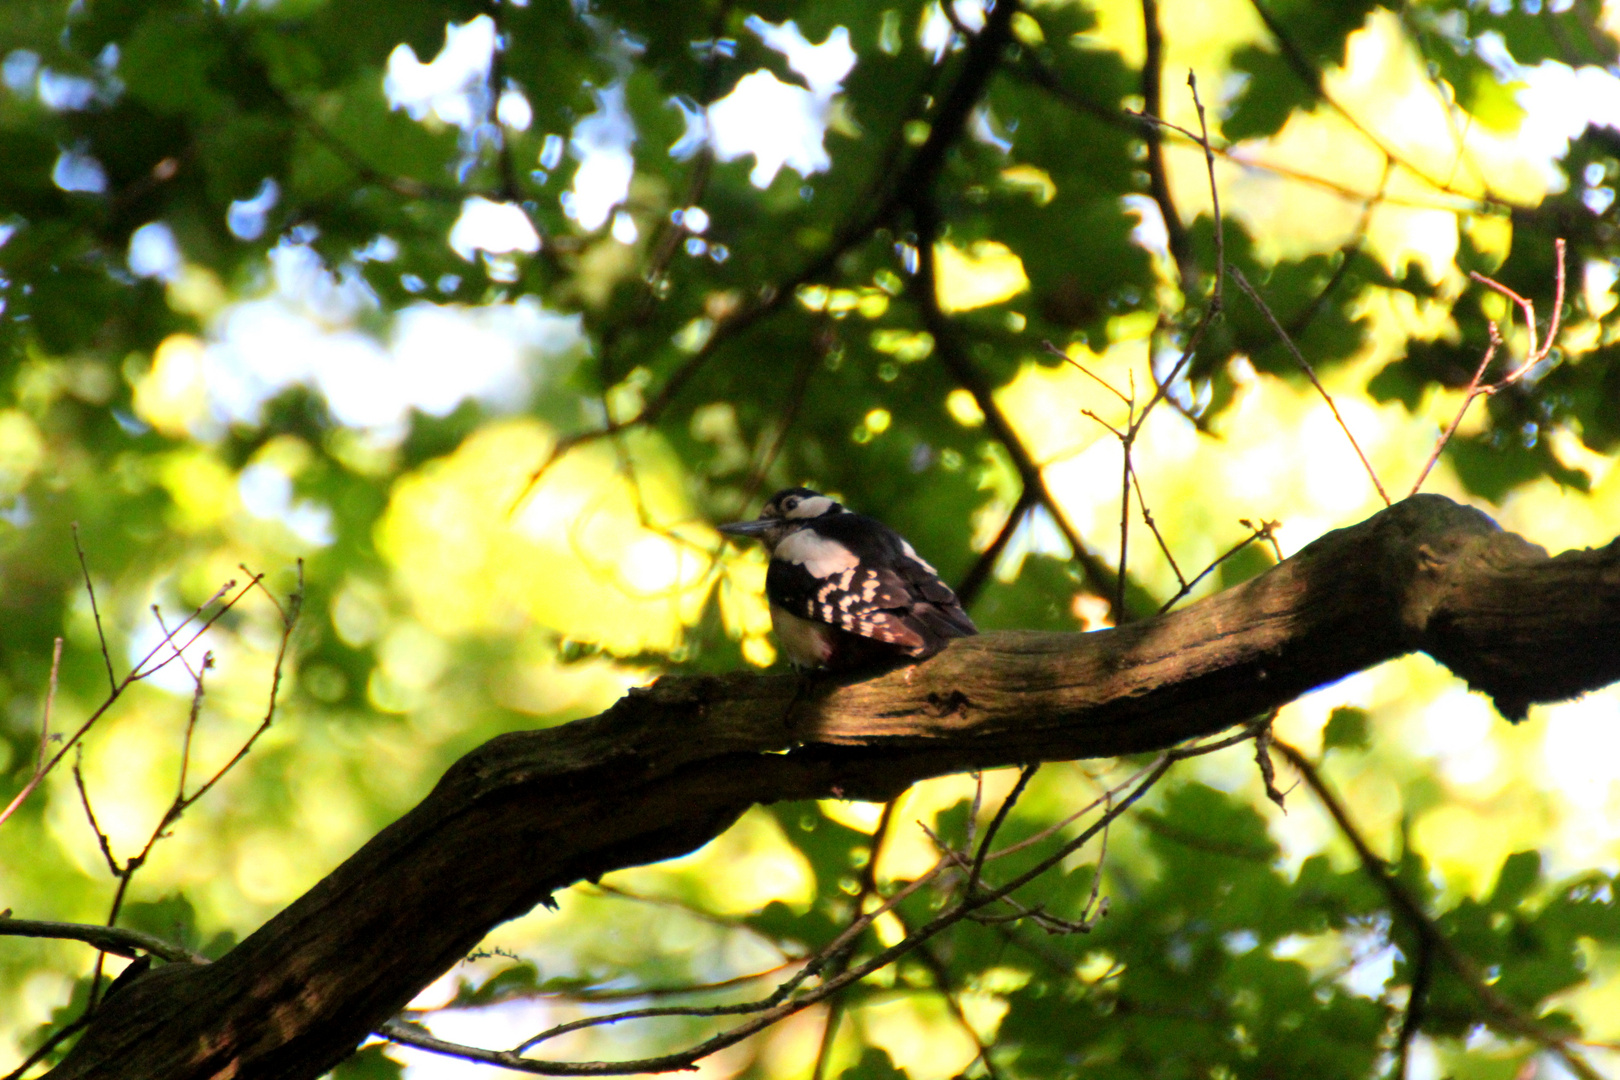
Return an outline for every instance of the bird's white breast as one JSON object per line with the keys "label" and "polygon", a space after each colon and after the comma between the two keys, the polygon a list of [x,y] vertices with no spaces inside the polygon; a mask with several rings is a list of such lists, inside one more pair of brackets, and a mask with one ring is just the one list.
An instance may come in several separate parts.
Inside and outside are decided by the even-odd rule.
{"label": "bird's white breast", "polygon": [[859,564],[859,558],[841,543],[823,536],[808,527],[786,537],[776,548],[773,554],[777,558],[802,565],[815,578],[824,579],[855,569]]}

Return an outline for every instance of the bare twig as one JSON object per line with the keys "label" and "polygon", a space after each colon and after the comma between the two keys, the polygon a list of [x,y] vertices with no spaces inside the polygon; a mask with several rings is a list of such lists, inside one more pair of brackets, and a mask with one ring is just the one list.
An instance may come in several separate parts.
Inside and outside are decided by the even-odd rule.
{"label": "bare twig", "polygon": [[1239,267],[1231,265],[1230,272],[1240,288],[1256,305],[1295,361],[1324,400],[1341,429],[1347,437],[1378,493],[1387,506],[1393,504],[1362,449],[1339,412],[1331,396],[1322,384],[1311,366],[1261,295],[1248,280]]}
{"label": "bare twig", "polygon": [[1154,536],[1158,546],[1182,587],[1186,587],[1187,581],[1159,529],[1149,509],[1142,491],[1139,473],[1133,469],[1130,474],[1136,493],[1138,508],[1145,523]]}
{"label": "bare twig", "polygon": [[120,868],[111,848],[109,839],[100,826],[94,813],[82,774],[82,747],[81,745],[72,770],[78,792],[89,824],[98,841],[98,845],[111,872],[115,876],[119,875]]}
{"label": "bare twig", "polygon": [[[744,1015],[779,1008],[801,984],[836,962],[877,919],[934,878],[950,863],[942,858],[931,869],[898,890],[872,911],[858,915],[849,926],[807,961],[803,968],[781,984],[767,997],[751,1002],[705,1007],[668,1006],[636,1009],[590,1017],[553,1026],[523,1042],[508,1052],[515,1058],[534,1046],[572,1031],[634,1019],[662,1016],[713,1016]],[[386,1032],[378,1031],[386,1037],[393,1037]]]}
{"label": "bare twig", "polygon": [[1482,380],[1504,341],[1495,320],[1487,321],[1490,341],[1472,378],[1464,391],[1463,401],[1449,426],[1440,436],[1412,488],[1412,494],[1416,494],[1455,434],[1472,404],[1478,397],[1493,395],[1519,381],[1549,356],[1556,343],[1566,289],[1566,243],[1562,237],[1555,241],[1556,262],[1554,307],[1544,340],[1538,345],[1538,334],[1533,301],[1499,282],[1473,271],[1469,275],[1474,281],[1499,293],[1519,307],[1526,323],[1528,345],[1524,361],[1496,382],[1487,384]]}
{"label": "bare twig", "polygon": [[1019,527],[1039,501],[1037,491],[1026,486],[1021,491],[997,535],[986,549],[980,553],[973,565],[955,588],[960,603],[965,607],[970,606],[989,579],[1006,547]]}
{"label": "bare twig", "polygon": [[1253,724],[1255,740],[1255,760],[1262,779],[1264,790],[1268,798],[1286,813],[1285,797],[1286,793],[1278,789],[1275,782],[1275,771],[1270,752],[1274,739],[1273,725],[1279,710],[1273,709],[1270,713]]}
{"label": "bare twig", "polygon": [[978,844],[966,885],[969,896],[977,891],[984,862],[997,833],[1038,769],[1039,765],[1028,765],[1021,770],[1018,778],[1010,792],[1002,801],[986,830],[983,838]]}
{"label": "bare twig", "polygon": [[1240,552],[1257,540],[1263,539],[1275,543],[1273,533],[1281,525],[1277,521],[1263,521],[1257,526],[1252,525],[1245,519],[1239,523],[1251,527],[1251,534],[1234,545],[1215,559],[1192,579],[1184,584],[1181,589],[1161,606],[1158,613],[1162,614],[1187,595],[1209,574],[1227,560]]}
{"label": "bare twig", "polygon": [[1493,320],[1488,323],[1489,343],[1473,376],[1464,393],[1464,400],[1447,429],[1439,436],[1431,453],[1413,485],[1411,494],[1417,494],[1429,474],[1437,463],[1442,452],[1460,426],[1475,398],[1487,392],[1481,385],[1485,373],[1503,342],[1497,323]]}
{"label": "bare twig", "polygon": [[[166,660],[149,670],[144,668],[164,648],[173,648],[174,636],[196,619],[207,606],[213,603],[235,586],[233,582],[228,584],[201,605],[169,635],[157,643],[130,671],[121,682],[115,684],[111,692],[36,773],[0,813],[0,825],[10,818],[43,780],[80,741],[120,698],[130,685],[153,674],[170,661]],[[193,643],[239,601],[246,590],[228,600],[178,652]]]}
{"label": "bare twig", "polygon": [[[510,1051],[487,1050],[441,1040],[396,1020],[382,1026],[376,1033],[390,1040],[462,1059],[501,1065],[511,1070],[540,1075],[599,1076],[684,1070],[713,1053],[737,1043],[795,1013],[833,997],[848,986],[897,961],[961,920],[981,918],[984,909],[1010,900],[1012,894],[1052,869],[1103,831],[1158,783],[1176,762],[1209,753],[1256,737],[1252,726],[1237,734],[1164,752],[1140,774],[1134,786],[1097,821],[1003,885],[965,894],[938,916],[907,934],[902,940],[833,975],[828,970],[875,921],[950,865],[971,866],[962,853],[947,849],[933,867],[867,913],[857,918],[798,973],[763,1000],[703,1009],[640,1009],[584,1019],[550,1028]],[[716,1016],[751,1014],[751,1018],[690,1048],[662,1056],[628,1061],[556,1062],[522,1057],[524,1050],[569,1031],[650,1016]],[[1047,925],[1066,922],[1027,907],[1014,918],[1033,918]],[[793,992],[815,973],[824,975],[817,986],[794,997]],[[1080,924],[1068,923],[1059,933],[1083,928]]]}
{"label": "bare twig", "polygon": [[[294,629],[301,610],[304,593],[304,571],[303,560],[299,559],[297,565],[297,591],[290,596],[288,606],[284,609],[277,605],[283,619],[283,630],[273,668],[269,699],[265,715],[258,726],[232,757],[209,779],[190,796],[177,802],[172,821],[205,795],[249,753],[258,740],[273,724],[279,691],[284,675],[284,668]],[[260,584],[263,575],[254,575],[253,584]]]}
{"label": "bare twig", "polygon": [[58,688],[60,667],[64,641],[59,635],[54,640],[52,661],[47,694],[42,713],[40,740],[36,757],[35,776],[40,776],[44,773],[46,753],[50,738],[50,723]]}
{"label": "bare twig", "polygon": [[[668,998],[711,993],[735,988],[780,975],[805,962],[805,958],[796,957],[773,967],[711,982],[611,988],[546,988],[515,986],[479,998],[479,1006],[493,1006],[516,1000],[547,999],[593,1004],[654,998]],[[415,1020],[440,1010],[433,1009],[404,1009],[399,1015],[403,1020]],[[464,1009],[471,1006],[452,1004],[446,1008]]]}
{"label": "bare twig", "polygon": [[1048,353],[1061,359],[1102,386],[1129,407],[1132,403],[1131,398],[1067,353],[1048,340],[1042,342],[1042,346]]}
{"label": "bare twig", "polygon": [[118,693],[119,685],[114,672],[109,648],[99,613],[99,609],[84,550],[80,541],[78,522],[73,522],[71,526],[75,548],[81,568],[97,631],[101,653],[105,663],[110,690],[114,694]]}
{"label": "bare twig", "polygon": [[1214,233],[1216,272],[1215,290],[1211,302],[1213,309],[1219,311],[1223,307],[1226,264],[1224,253],[1224,231],[1221,227],[1222,217],[1218,189],[1214,172],[1214,152],[1210,142],[1204,105],[1199,97],[1195,72],[1189,69],[1187,83],[1199,119],[1200,136],[1197,140],[1204,152],[1212,201],[1213,220],[1216,226]]}
{"label": "bare twig", "polygon": [[[502,1065],[516,1071],[546,1075],[595,1076],[681,1070],[719,1050],[735,1044],[793,1014],[829,998],[916,949],[947,928],[996,903],[1051,869],[1092,839],[1112,819],[1125,811],[1157,784],[1180,757],[1174,751],[1161,755],[1144,779],[1107,816],[1004,885],[963,899],[901,940],[797,997],[789,998],[793,987],[785,983],[773,997],[783,998],[750,1019],[685,1050],[663,1056],[629,1061],[563,1062],[530,1060],[510,1051],[493,1051],[441,1041],[393,1021],[382,1027],[377,1034],[402,1043],[466,1059]],[[869,925],[871,921],[939,873],[951,860],[947,856],[916,881],[910,883],[839,936],[822,954],[830,957]],[[746,1006],[730,1006],[731,1011],[741,1012]],[[562,1033],[557,1028],[542,1036]],[[755,1010],[763,1003],[750,1003]],[[621,1013],[614,1019],[629,1019]]]}
{"label": "bare twig", "polygon": [[98,924],[65,923],[0,917],[0,937],[12,936],[81,941],[104,952],[132,959],[144,953],[153,955],[167,962],[208,963],[209,959],[182,946],[142,931]]}

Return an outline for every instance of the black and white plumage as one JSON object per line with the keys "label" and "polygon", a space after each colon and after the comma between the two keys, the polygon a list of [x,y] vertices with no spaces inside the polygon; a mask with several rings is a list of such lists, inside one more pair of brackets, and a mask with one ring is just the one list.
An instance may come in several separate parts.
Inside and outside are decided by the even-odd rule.
{"label": "black and white plumage", "polygon": [[722,533],[760,538],[771,552],[765,587],[775,632],[788,658],[797,666],[844,669],[906,658],[923,659],[941,650],[950,639],[978,633],[950,588],[904,538],[878,520],[851,512],[830,497],[805,487],[780,491],[767,502],[757,520],[720,526]]}

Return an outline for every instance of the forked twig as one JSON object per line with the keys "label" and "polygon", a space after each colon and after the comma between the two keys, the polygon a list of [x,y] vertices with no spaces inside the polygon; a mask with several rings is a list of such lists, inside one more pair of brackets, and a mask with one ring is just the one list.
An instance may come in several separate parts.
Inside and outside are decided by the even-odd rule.
{"label": "forked twig", "polygon": [[1448,427],[1440,436],[1413,486],[1411,494],[1416,494],[1455,434],[1474,401],[1479,397],[1492,395],[1519,381],[1538,365],[1547,359],[1555,345],[1559,330],[1566,286],[1566,243],[1562,237],[1555,240],[1556,260],[1554,310],[1550,318],[1545,339],[1538,345],[1538,334],[1533,301],[1499,282],[1473,271],[1469,275],[1474,281],[1495,291],[1518,306],[1525,320],[1528,338],[1528,346],[1524,362],[1494,383],[1484,383],[1484,375],[1504,342],[1495,320],[1488,320],[1489,343],[1473,376],[1464,392],[1463,401]]}
{"label": "forked twig", "polygon": [[[1251,534],[1231,547],[1211,562],[1192,579],[1184,583],[1180,590],[1162,605],[1157,614],[1163,614],[1188,594],[1207,576],[1226,561],[1246,548],[1257,540],[1266,540],[1276,546],[1274,531],[1281,526],[1278,521],[1263,521],[1258,525],[1254,525],[1247,519],[1241,519],[1239,523],[1251,529]],[[1278,562],[1282,561],[1279,553]]]}

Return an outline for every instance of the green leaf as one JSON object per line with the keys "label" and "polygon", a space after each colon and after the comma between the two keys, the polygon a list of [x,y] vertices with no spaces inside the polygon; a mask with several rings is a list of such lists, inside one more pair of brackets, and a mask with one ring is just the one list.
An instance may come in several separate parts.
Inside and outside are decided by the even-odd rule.
{"label": "green leaf", "polygon": [[1535,851],[1525,851],[1510,855],[1503,863],[1494,889],[1488,902],[1490,908],[1505,911],[1517,907],[1537,884],[1541,874],[1541,855]]}
{"label": "green leaf", "polygon": [[1360,751],[1368,749],[1371,744],[1369,715],[1365,710],[1353,707],[1343,706],[1333,709],[1323,732],[1323,753],[1333,749]]}

